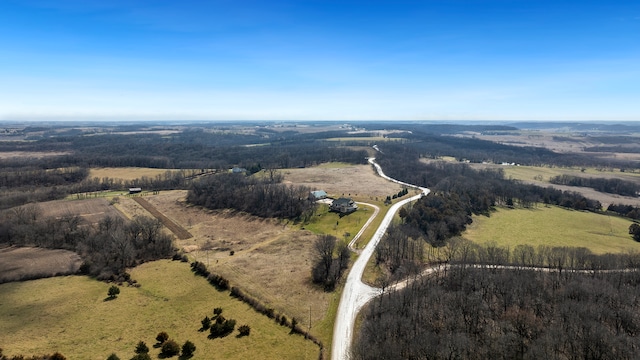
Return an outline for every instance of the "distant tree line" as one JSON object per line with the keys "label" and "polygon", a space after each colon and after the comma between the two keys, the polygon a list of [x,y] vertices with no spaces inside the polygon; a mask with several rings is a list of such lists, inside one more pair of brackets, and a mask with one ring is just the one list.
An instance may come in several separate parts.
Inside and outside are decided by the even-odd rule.
{"label": "distant tree line", "polygon": [[640,191],[640,184],[615,178],[611,179],[573,176],[569,175],[559,175],[550,179],[549,182],[553,184],[572,186],[588,187],[597,191],[626,196],[637,196]]}
{"label": "distant tree line", "polygon": [[[48,135],[26,142],[0,142],[0,151],[56,151],[68,154],[44,158],[10,158],[0,160],[0,210],[29,203],[61,199],[69,194],[136,187],[157,190],[186,188],[195,171],[204,172],[208,169],[227,170],[235,166],[247,169],[249,174],[265,169],[303,167],[334,161],[361,164],[366,162],[367,153],[363,150],[353,150],[322,140],[323,136],[338,135],[321,133],[313,134],[277,133],[264,129],[253,135],[238,134],[222,129],[193,129],[165,136],[154,134],[134,133],[129,135],[117,134],[92,135],[51,131]],[[144,167],[168,169],[184,169],[155,176],[128,181],[117,180],[112,178],[89,178],[89,167]]]}
{"label": "distant tree line", "polygon": [[85,167],[144,167],[174,169],[226,169],[236,166],[248,168],[260,163],[266,168],[281,168],[310,166],[325,162],[336,161],[361,164],[366,162],[366,152],[362,150],[357,151],[338,146],[334,143],[322,141],[324,134],[286,135],[278,134],[246,135],[225,131],[205,131],[201,129],[194,129],[163,136],[155,134],[106,134],[97,136],[54,136],[27,143],[7,142],[0,142],[0,148],[4,151],[53,151],[66,152],[70,154],[44,159],[0,160],[0,167],[22,166],[26,164],[48,168],[57,168],[74,166]]}
{"label": "distant tree line", "polygon": [[594,152],[619,153],[640,153],[640,147],[634,146],[633,147],[627,146],[594,146],[592,147],[585,147],[583,151]]}
{"label": "distant tree line", "polygon": [[24,167],[15,169],[5,169],[0,174],[0,188],[30,187],[37,186],[45,187],[65,185],[80,182],[87,178],[90,171],[86,168],[77,167],[65,168],[47,169]]}
{"label": "distant tree line", "polygon": [[207,177],[198,181],[193,182],[187,195],[187,201],[192,204],[202,206],[209,209],[234,209],[262,217],[275,217],[291,219],[302,219],[311,216],[315,208],[315,203],[310,197],[310,188],[280,184],[282,176],[274,172],[262,177],[248,177],[241,174],[226,173]]}
{"label": "distant tree line", "polygon": [[364,311],[364,320],[357,334],[352,351],[352,359],[598,359],[636,359],[639,344],[640,320],[636,313],[636,300],[640,295],[640,283],[636,272],[596,273],[587,274],[566,272],[562,274],[528,270],[479,269],[467,267],[419,278],[403,290],[387,293],[369,303]]}
{"label": "distant tree line", "polygon": [[608,212],[612,212],[621,216],[636,220],[640,220],[640,207],[630,205],[616,204],[610,204],[607,209]]}
{"label": "distant tree line", "polygon": [[514,163],[523,165],[542,166],[570,166],[617,167],[631,169],[637,169],[638,165],[631,161],[578,154],[562,154],[543,148],[528,146],[514,146],[502,144],[496,142],[469,137],[454,136],[456,132],[446,131],[441,131],[425,125],[405,125],[404,128],[410,132],[391,134],[389,136],[408,140],[401,142],[386,142],[383,146],[378,143],[385,153],[411,152],[417,157],[436,158],[443,156],[453,156],[459,161],[469,161],[475,163],[489,162],[494,163]]}

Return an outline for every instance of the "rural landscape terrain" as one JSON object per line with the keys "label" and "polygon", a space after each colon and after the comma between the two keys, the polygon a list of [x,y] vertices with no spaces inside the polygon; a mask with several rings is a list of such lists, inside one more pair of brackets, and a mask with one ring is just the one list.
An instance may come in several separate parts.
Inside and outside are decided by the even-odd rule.
{"label": "rural landscape terrain", "polygon": [[[254,357],[265,359],[488,359],[635,359],[640,341],[640,124],[632,122],[477,122],[452,124],[431,122],[252,122],[28,123],[0,121],[0,359],[244,359]],[[341,315],[351,290],[362,296],[350,320]],[[363,275],[352,281],[350,274],[358,268]],[[351,329],[347,336],[338,335],[343,327]]]}

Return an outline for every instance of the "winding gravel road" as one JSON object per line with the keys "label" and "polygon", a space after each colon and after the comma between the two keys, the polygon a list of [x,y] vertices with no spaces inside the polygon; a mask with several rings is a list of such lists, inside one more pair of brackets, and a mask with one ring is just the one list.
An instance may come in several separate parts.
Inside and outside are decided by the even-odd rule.
{"label": "winding gravel road", "polygon": [[361,308],[369,301],[382,293],[382,289],[369,286],[363,283],[361,280],[365,267],[379,242],[385,233],[395,214],[401,207],[410,202],[416,200],[429,193],[429,189],[420,187],[393,179],[385,175],[379,165],[375,162],[375,158],[370,158],[369,161],[376,169],[380,176],[390,181],[412,188],[419,189],[421,193],[410,198],[401,201],[393,205],[389,210],[374,235],[367,245],[362,251],[349,272],[341,297],[335,321],[331,353],[333,360],[341,360],[348,359],[349,355],[349,350],[353,336],[356,316]]}
{"label": "winding gravel road", "polygon": [[[375,158],[370,158],[369,162],[375,167],[379,175],[384,178],[402,185],[421,190],[420,194],[394,204],[389,210],[371,240],[363,250],[351,269],[347,278],[338,309],[334,326],[332,349],[332,360],[342,360],[349,359],[349,350],[353,337],[356,316],[361,308],[372,299],[382,294],[383,290],[366,285],[361,280],[365,267],[379,242],[384,235],[395,214],[401,207],[409,202],[414,201],[430,193],[429,189],[420,187],[393,179],[385,175],[379,165],[375,162]],[[621,272],[640,271],[640,269],[588,270],[565,270],[547,267],[535,267],[500,265],[470,265],[471,267],[480,268],[528,270],[550,272],[570,271],[582,273],[603,272]],[[436,266],[425,269],[420,276],[425,276],[437,271],[441,271],[459,265],[441,264]],[[407,279],[389,287],[386,291],[397,291],[407,286],[414,279]],[[375,216],[374,214],[362,229],[368,226]],[[356,238],[365,230],[361,230]]]}

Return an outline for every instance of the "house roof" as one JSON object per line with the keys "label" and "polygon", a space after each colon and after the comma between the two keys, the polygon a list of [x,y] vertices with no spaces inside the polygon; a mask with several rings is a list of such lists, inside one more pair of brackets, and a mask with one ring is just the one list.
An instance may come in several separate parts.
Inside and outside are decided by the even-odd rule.
{"label": "house roof", "polygon": [[333,202],[333,205],[343,205],[341,204],[347,205],[352,202],[352,199],[350,198],[346,198],[342,197],[337,199],[336,198]]}
{"label": "house roof", "polygon": [[311,193],[314,197],[319,198],[323,197],[327,197],[327,193],[323,190],[315,190],[317,191],[312,191]]}

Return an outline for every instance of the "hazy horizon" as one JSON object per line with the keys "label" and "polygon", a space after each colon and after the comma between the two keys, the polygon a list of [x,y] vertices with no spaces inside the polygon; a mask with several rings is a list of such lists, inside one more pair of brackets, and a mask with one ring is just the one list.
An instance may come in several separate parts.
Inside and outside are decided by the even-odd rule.
{"label": "hazy horizon", "polygon": [[234,121],[414,121],[470,122],[475,121],[640,121],[640,41],[640,3],[595,1],[584,2],[566,1],[384,1],[310,2],[306,1],[242,2],[157,1],[89,3],[78,0],[62,0],[51,3],[39,0],[10,0],[0,3],[0,79],[0,121]]}

